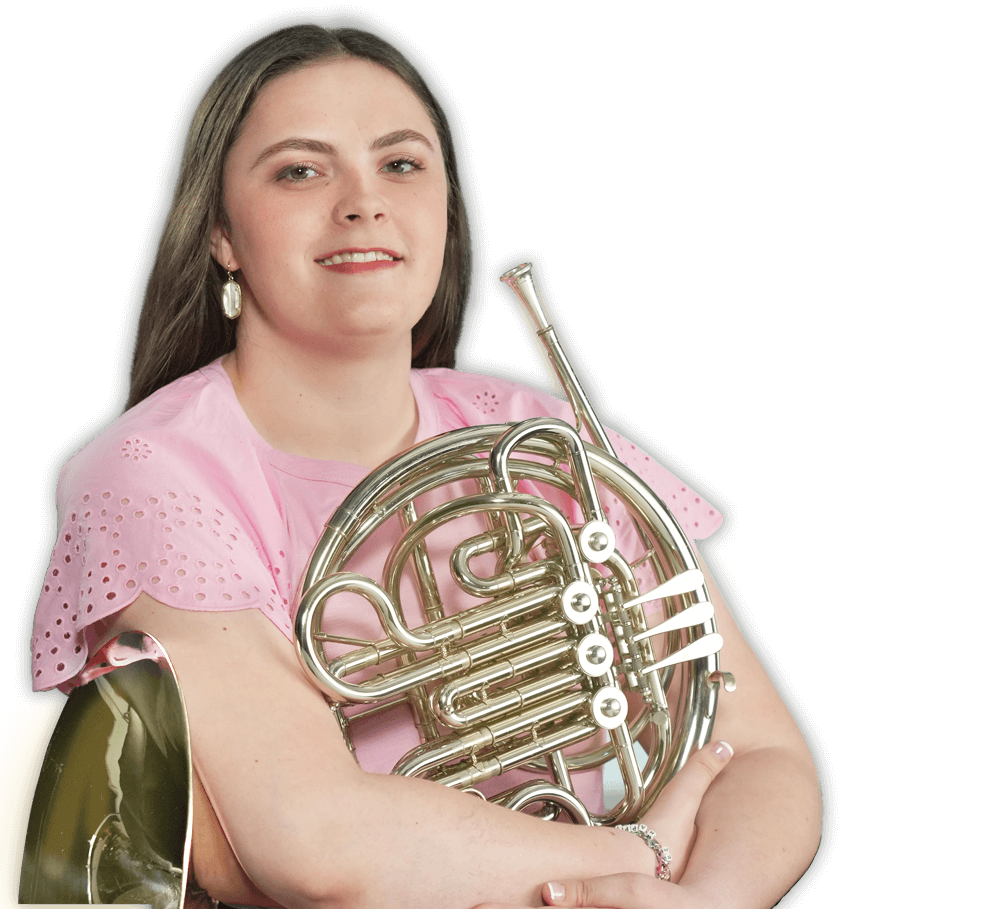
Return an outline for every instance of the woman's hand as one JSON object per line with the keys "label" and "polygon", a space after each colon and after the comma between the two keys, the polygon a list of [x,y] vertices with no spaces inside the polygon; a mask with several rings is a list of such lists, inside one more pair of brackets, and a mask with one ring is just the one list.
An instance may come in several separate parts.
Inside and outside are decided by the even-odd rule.
{"label": "woman's hand", "polygon": [[[544,905],[578,907],[593,909],[699,909],[703,904],[694,890],[674,884],[682,876],[695,836],[695,818],[706,790],[733,755],[731,747],[725,742],[710,743],[690,756],[682,770],[667,784],[654,807],[642,820],[661,825],[652,832],[671,853],[671,882],[660,880],[654,875],[626,873],[576,880],[553,881],[543,885],[541,893]],[[474,909],[523,909],[501,904],[482,904]],[[656,857],[654,853],[654,867],[656,872]]]}
{"label": "woman's hand", "polygon": [[[543,885],[541,893],[544,905],[585,909],[704,909],[708,904],[693,888],[660,880],[653,876],[634,873],[624,873],[586,879],[551,882]],[[527,907],[498,904],[483,904],[473,909],[531,909]]]}
{"label": "woman's hand", "polygon": [[671,854],[671,880],[675,882],[681,878],[688,860],[696,834],[695,820],[702,800],[712,782],[727,765],[733,755],[733,750],[729,744],[723,741],[708,744],[690,756],[682,769],[665,787],[654,804],[641,820],[649,826],[658,840]]}
{"label": "woman's hand", "polygon": [[706,904],[693,889],[640,874],[625,873],[575,881],[552,882],[542,887],[542,895],[546,906],[577,907],[593,909],[702,909]]}

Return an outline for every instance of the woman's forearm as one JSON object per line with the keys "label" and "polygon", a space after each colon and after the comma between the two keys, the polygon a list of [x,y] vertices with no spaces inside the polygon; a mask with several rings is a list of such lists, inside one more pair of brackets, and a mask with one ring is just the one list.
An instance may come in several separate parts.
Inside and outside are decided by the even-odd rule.
{"label": "woman's forearm", "polygon": [[306,679],[293,650],[259,612],[185,613],[142,596],[120,614],[112,633],[131,627],[145,628],[166,647],[184,691],[194,763],[203,791],[193,805],[220,820],[216,845],[231,852],[244,877],[237,884],[207,868],[205,852],[193,859],[201,885],[224,903],[256,902],[258,892],[291,909],[327,909],[399,906],[467,909],[481,900],[536,901],[541,882],[552,877],[651,869],[653,855],[639,839],[622,831],[552,824],[481,801],[477,797],[424,780],[362,772],[350,755],[328,705]]}
{"label": "woman's forearm", "polygon": [[760,909],[773,906],[803,874],[816,853],[821,833],[821,798],[817,778],[809,754],[785,747],[768,747],[738,754],[710,786],[697,814],[697,837],[680,884],[702,896],[705,905],[738,909]]}

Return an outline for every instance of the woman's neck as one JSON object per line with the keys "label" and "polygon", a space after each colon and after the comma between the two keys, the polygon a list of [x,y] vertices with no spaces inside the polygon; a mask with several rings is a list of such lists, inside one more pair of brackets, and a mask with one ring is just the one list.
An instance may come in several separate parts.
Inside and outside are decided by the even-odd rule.
{"label": "woman's neck", "polygon": [[233,383],[239,403],[262,438],[277,450],[312,458],[353,463],[372,468],[414,444],[419,415],[409,381],[410,351],[388,350],[357,358],[335,358],[326,354],[240,346],[224,358],[223,365]]}

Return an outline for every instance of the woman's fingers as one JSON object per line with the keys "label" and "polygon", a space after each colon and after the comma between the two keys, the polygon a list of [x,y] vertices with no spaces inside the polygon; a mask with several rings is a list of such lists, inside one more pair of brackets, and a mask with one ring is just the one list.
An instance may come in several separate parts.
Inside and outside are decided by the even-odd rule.
{"label": "woman's fingers", "polygon": [[547,906],[590,907],[594,909],[657,909],[664,906],[671,907],[675,905],[675,892],[679,889],[674,885],[648,876],[635,873],[626,873],[581,880],[550,882],[542,887],[542,897]]}
{"label": "woman's fingers", "polygon": [[[647,875],[636,873],[623,873],[580,880],[553,881],[542,886],[541,896],[545,906],[574,907],[581,909],[698,909],[702,905],[691,890]],[[530,909],[509,904],[488,903],[478,905],[472,909]]]}
{"label": "woman's fingers", "polygon": [[659,841],[672,853],[672,879],[677,880],[683,871],[693,839],[695,819],[702,800],[710,784],[727,765],[733,755],[732,747],[727,742],[716,742],[708,744],[691,755],[680,772],[668,783],[655,806],[643,819],[648,825],[652,826]]}
{"label": "woman's fingers", "polygon": [[727,764],[733,755],[733,748],[727,742],[714,742],[707,745],[690,756],[681,771],[670,781],[665,789],[666,804],[676,817],[687,818],[689,824],[693,822],[702,799],[711,783]]}
{"label": "woman's fingers", "polygon": [[[655,836],[671,853],[672,880],[677,880],[683,872],[691,846],[697,812],[708,787],[733,757],[733,748],[723,741],[709,744],[691,755],[680,772],[670,781],[661,794],[656,805],[642,820],[656,827]],[[682,909],[693,905],[694,895],[684,888],[649,875],[634,873],[624,873],[580,880],[553,881],[542,886],[542,898],[547,905],[597,909]],[[473,909],[520,909],[511,905],[481,904]]]}

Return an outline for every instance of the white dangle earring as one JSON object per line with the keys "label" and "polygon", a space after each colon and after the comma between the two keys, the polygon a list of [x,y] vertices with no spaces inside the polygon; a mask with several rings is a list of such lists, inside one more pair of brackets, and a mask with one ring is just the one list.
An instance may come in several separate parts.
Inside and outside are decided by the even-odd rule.
{"label": "white dangle earring", "polygon": [[230,271],[227,271],[228,281],[223,285],[222,292],[222,307],[224,315],[231,320],[237,319],[241,312],[242,304],[242,293],[240,285],[236,282]]}

